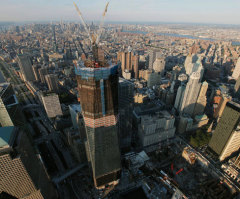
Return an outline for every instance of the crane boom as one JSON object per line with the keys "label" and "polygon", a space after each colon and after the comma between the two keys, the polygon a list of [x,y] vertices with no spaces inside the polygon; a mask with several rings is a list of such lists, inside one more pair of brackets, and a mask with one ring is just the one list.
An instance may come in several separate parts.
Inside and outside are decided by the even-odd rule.
{"label": "crane boom", "polygon": [[99,29],[97,35],[96,44],[98,44],[100,40],[101,34],[102,36],[102,31],[104,23],[104,20],[108,9],[109,3],[108,1],[107,3],[104,10],[102,17],[102,19],[100,23]]}
{"label": "crane boom", "polygon": [[92,39],[90,33],[90,31],[89,31],[85,22],[82,16],[82,14],[75,2],[73,2],[74,5],[77,11],[79,16],[80,16],[80,18],[85,30],[88,35],[89,38],[92,44]]}

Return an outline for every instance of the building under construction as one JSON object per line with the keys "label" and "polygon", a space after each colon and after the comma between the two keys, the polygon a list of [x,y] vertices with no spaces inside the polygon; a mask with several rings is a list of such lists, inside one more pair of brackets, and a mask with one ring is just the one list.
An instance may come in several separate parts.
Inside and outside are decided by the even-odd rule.
{"label": "building under construction", "polygon": [[96,187],[100,187],[115,181],[119,178],[120,170],[120,155],[118,143],[117,125],[118,115],[118,65],[108,65],[104,67],[87,67],[82,63],[77,65],[75,70],[77,77],[80,101],[85,122],[87,142],[87,154],[91,163],[95,185]]}

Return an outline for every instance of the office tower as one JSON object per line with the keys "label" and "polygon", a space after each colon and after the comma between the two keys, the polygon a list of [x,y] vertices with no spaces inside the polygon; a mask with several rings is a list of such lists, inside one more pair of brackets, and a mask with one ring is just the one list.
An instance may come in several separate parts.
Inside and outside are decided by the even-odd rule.
{"label": "office tower", "polygon": [[130,147],[131,143],[132,129],[132,116],[134,100],[134,83],[131,82],[121,78],[119,80],[118,94],[119,100],[119,130],[120,146],[121,148],[125,148]]}
{"label": "office tower", "polygon": [[206,81],[202,83],[200,92],[199,93],[198,97],[194,111],[194,115],[202,115],[204,113],[204,109],[205,109],[207,103],[207,99],[206,95],[208,87],[208,83]]}
{"label": "office tower", "polygon": [[133,61],[132,59],[133,63],[133,71],[134,75],[133,75],[135,79],[138,79],[139,77],[139,55],[135,55],[134,57],[133,55]]}
{"label": "office tower", "polygon": [[40,81],[40,77],[39,70],[40,67],[37,65],[33,65],[32,67],[35,78],[36,81]]}
{"label": "office tower", "polygon": [[180,107],[179,110],[182,114],[188,114],[189,116],[193,116],[194,112],[195,105],[197,101],[197,99],[201,86],[200,80],[201,74],[198,72],[193,72],[191,75],[189,80],[186,86],[186,90],[185,88],[183,99],[179,107]]}
{"label": "office tower", "polygon": [[152,69],[153,69],[153,65],[156,59],[161,57],[161,52],[159,52],[155,50],[150,50],[149,53],[149,67],[147,68]]}
{"label": "office tower", "polygon": [[126,55],[126,70],[131,71],[132,71],[132,52],[128,52]]}
{"label": "office tower", "polygon": [[57,47],[56,36],[55,25],[52,25],[52,39],[53,51],[56,52],[57,52]]}
{"label": "office tower", "polygon": [[0,84],[0,126],[4,126],[3,127],[7,126],[11,126],[15,125],[16,126],[20,126],[24,124],[24,121],[22,113],[21,108],[19,105],[19,104],[18,100],[10,83],[2,83],[4,84]]}
{"label": "office tower", "polygon": [[11,126],[7,127],[0,127],[0,191],[0,195],[4,192],[11,196],[18,198],[25,199],[53,199],[57,198],[56,192],[48,177],[42,164],[34,152],[35,150],[32,146],[28,137],[25,132],[21,131],[15,127]]}
{"label": "office tower", "polygon": [[179,86],[177,93],[177,95],[175,101],[174,107],[178,110],[180,110],[180,106],[182,103],[183,98],[184,94],[184,93],[186,86],[182,84],[183,85]]}
{"label": "office tower", "polygon": [[125,52],[121,52],[121,61],[120,59],[121,63],[121,66],[122,72],[126,70],[126,61],[127,53]]}
{"label": "office tower", "polygon": [[88,159],[91,164],[95,187],[100,188],[108,184],[117,184],[119,177],[121,168],[120,163],[120,156],[118,140],[118,130],[117,126],[118,108],[118,65],[99,64],[97,68],[96,65],[92,65],[90,59],[84,63],[79,61],[75,69],[77,78],[80,101],[85,124],[86,134],[87,137],[86,148]]}
{"label": "office tower", "polygon": [[157,58],[153,64],[153,68],[154,72],[159,73],[161,73],[162,76],[164,74],[165,66],[165,59],[163,58]]}
{"label": "office tower", "polygon": [[184,65],[185,70],[186,74],[190,75],[192,71],[193,65],[192,59],[193,55],[191,54],[189,54],[186,58]]}
{"label": "office tower", "polygon": [[54,93],[50,93],[52,94],[43,94],[42,97],[42,101],[46,112],[49,118],[53,118],[59,115],[62,115],[62,112],[60,103],[58,95]]}
{"label": "office tower", "polygon": [[218,120],[220,119],[226,106],[227,102],[228,102],[232,100],[232,97],[227,95],[223,93],[220,93],[219,103],[215,105],[217,105],[217,106],[214,111],[213,117],[216,118],[218,118]]}
{"label": "office tower", "polygon": [[147,82],[147,86],[150,88],[151,88],[156,85],[160,85],[161,81],[161,74],[159,73],[155,73],[153,72],[149,74]]}
{"label": "office tower", "polygon": [[234,69],[233,74],[232,72],[232,76],[236,81],[240,75],[240,58],[238,58],[238,60]]}
{"label": "office tower", "polygon": [[201,78],[200,76],[200,80],[202,79],[204,71],[204,69],[201,62],[201,58],[200,55],[195,55],[189,54],[186,59],[185,62],[184,66],[185,68],[186,74],[190,76],[192,74],[190,73],[196,72],[200,72]]}
{"label": "office tower", "polygon": [[58,76],[55,74],[48,74],[50,75],[46,75],[45,77],[49,90],[55,92],[56,94],[59,90],[58,80]]}
{"label": "office tower", "polygon": [[26,55],[20,54],[17,59],[18,59],[18,62],[23,78],[24,81],[34,81],[35,79],[35,77],[33,72],[32,65],[30,58]]}
{"label": "office tower", "polygon": [[222,161],[238,150],[239,150],[240,146],[240,125],[239,127],[240,119],[240,105],[236,103],[231,101],[232,102],[228,102],[223,112],[222,116],[217,125],[217,126],[209,143],[209,147],[219,156],[219,160]]}
{"label": "office tower", "polygon": [[41,83],[46,83],[46,81],[45,77],[48,73],[48,71],[46,67],[43,67],[38,70],[39,72]]}

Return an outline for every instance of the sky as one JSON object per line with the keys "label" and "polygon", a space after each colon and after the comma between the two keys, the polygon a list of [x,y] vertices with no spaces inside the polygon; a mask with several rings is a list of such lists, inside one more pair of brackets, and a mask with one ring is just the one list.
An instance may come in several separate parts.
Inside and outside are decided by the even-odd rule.
{"label": "sky", "polygon": [[[111,0],[106,18],[106,21],[131,22],[152,22],[201,23],[232,24],[240,24],[240,0]],[[79,20],[78,16],[73,4],[73,0],[0,0],[0,21],[11,21],[15,22],[26,21],[70,21],[74,20],[75,21]],[[86,21],[99,21],[104,10],[107,0],[76,0],[76,3],[79,7]]]}

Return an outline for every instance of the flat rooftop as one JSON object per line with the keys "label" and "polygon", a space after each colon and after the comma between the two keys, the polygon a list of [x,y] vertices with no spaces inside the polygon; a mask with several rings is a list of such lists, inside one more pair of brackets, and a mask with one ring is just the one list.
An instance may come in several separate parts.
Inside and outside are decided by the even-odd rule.
{"label": "flat rooftop", "polygon": [[14,136],[15,128],[14,126],[10,126],[8,127],[0,127],[0,148],[4,148],[9,147],[12,143]]}

